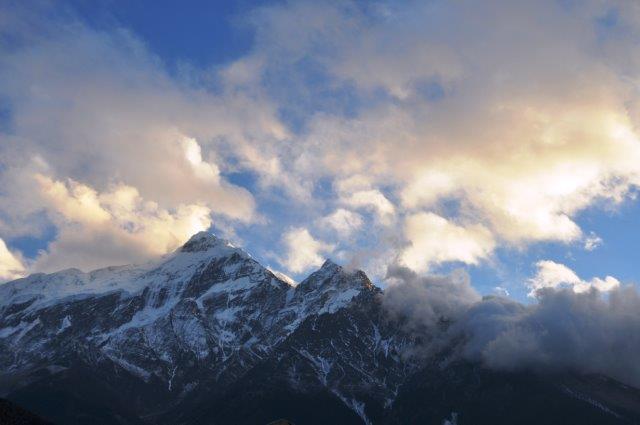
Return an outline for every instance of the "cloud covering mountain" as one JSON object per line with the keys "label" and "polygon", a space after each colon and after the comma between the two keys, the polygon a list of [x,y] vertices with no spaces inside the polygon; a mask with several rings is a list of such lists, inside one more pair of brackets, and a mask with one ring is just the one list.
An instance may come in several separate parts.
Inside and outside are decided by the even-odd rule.
{"label": "cloud covering mountain", "polygon": [[604,374],[636,387],[640,386],[640,371],[637,360],[637,353],[640,348],[640,295],[634,286],[615,287],[603,294],[597,287],[577,291],[573,288],[542,287],[536,291],[536,302],[525,305],[504,297],[496,296],[481,297],[470,284],[468,276],[461,270],[449,276],[420,277],[408,269],[392,269],[388,277],[394,282],[386,290],[382,305],[394,316],[402,321],[405,327],[424,342],[411,353],[420,357],[431,356],[446,347],[456,344],[453,356],[481,362],[490,368],[506,371],[530,370],[551,372],[566,371]]}

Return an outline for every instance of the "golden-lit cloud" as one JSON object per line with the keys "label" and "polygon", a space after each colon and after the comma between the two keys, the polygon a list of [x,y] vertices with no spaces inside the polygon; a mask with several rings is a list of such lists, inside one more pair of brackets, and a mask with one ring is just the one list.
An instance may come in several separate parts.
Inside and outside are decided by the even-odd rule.
{"label": "golden-lit cloud", "polygon": [[518,126],[522,126],[522,131],[511,135],[511,140],[497,136],[483,143],[486,153],[481,155],[474,151],[454,153],[440,163],[424,163],[424,177],[418,167],[416,180],[409,182],[402,194],[403,203],[410,208],[432,208],[440,198],[458,198],[468,211],[491,227],[496,234],[509,242],[516,243],[543,240],[574,241],[582,236],[582,231],[573,220],[576,213],[600,200],[620,203],[630,189],[640,183],[640,176],[637,162],[640,158],[640,145],[634,135],[632,126],[622,110],[617,114],[602,107],[587,108],[583,105],[565,104],[566,112],[552,108],[531,121],[526,115],[509,119],[511,133]]}
{"label": "golden-lit cloud", "polygon": [[26,274],[26,268],[19,255],[11,252],[7,247],[4,241],[0,238],[0,283],[22,277]]}
{"label": "golden-lit cloud", "polygon": [[220,150],[244,144],[250,139],[277,139],[283,131],[269,103],[255,96],[248,100],[243,94],[214,96],[201,89],[182,85],[167,74],[158,64],[155,57],[131,34],[124,32],[99,32],[79,25],[66,27],[54,37],[32,39],[21,48],[4,54],[0,74],[4,81],[2,92],[12,107],[12,136],[3,135],[2,158],[12,164],[26,164],[37,154],[46,164],[48,174],[84,182],[100,191],[120,180],[136,188],[144,198],[153,200],[164,208],[172,208],[181,204],[204,203],[215,213],[243,222],[255,220],[255,200],[249,191],[228,182],[220,173],[226,164],[216,153]]}
{"label": "golden-lit cloud", "polygon": [[211,224],[211,210],[203,204],[181,205],[171,210],[162,209],[157,203],[143,199],[136,188],[125,185],[117,185],[104,192],[99,192],[91,187],[72,180],[61,182],[42,175],[36,177],[42,198],[53,221],[58,227],[59,236],[54,243],[34,261],[33,270],[50,271],[70,267],[76,267],[88,270],[111,265],[145,261],[176,249],[195,233],[207,229]]}

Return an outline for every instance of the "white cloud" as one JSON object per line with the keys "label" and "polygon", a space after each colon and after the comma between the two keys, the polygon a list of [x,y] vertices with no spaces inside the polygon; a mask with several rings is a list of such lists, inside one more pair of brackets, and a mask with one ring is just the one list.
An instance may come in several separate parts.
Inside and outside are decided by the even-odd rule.
{"label": "white cloud", "polygon": [[301,273],[306,271],[313,267],[321,265],[325,258],[321,255],[329,253],[334,249],[333,245],[317,240],[304,228],[291,228],[283,237],[283,241],[287,251],[287,256],[280,261],[291,273]]}
{"label": "white cloud", "polygon": [[388,221],[395,214],[395,208],[391,202],[385,197],[383,193],[376,189],[357,191],[343,198],[342,202],[347,205],[356,208],[362,208],[371,210],[376,213],[377,217],[384,222]]}
{"label": "white cloud", "polygon": [[216,184],[220,184],[220,171],[216,164],[204,161],[202,157],[202,151],[201,147],[195,139],[191,138],[183,138],[182,143],[185,157],[192,167],[197,178]]}
{"label": "white cloud", "polygon": [[461,226],[433,213],[417,213],[406,218],[404,229],[404,236],[411,244],[401,253],[401,261],[407,266],[416,271],[427,271],[431,266],[445,262],[458,261],[468,264],[478,264],[480,260],[488,258],[491,254],[495,246],[495,242],[490,232],[485,228],[479,225]]}
{"label": "white cloud", "polygon": [[9,251],[4,241],[0,238],[0,283],[6,281],[13,280],[24,276],[26,272],[26,269],[20,256]]}
{"label": "white cloud", "polygon": [[603,244],[603,240],[597,235],[595,233],[591,232],[588,236],[585,237],[583,246],[586,251],[592,251],[596,249],[602,245]]}
{"label": "white cloud", "polygon": [[[11,136],[3,134],[0,155],[7,164],[20,168],[28,165],[32,158],[39,158],[46,168],[46,174],[62,179],[71,178],[103,191],[115,182],[123,182],[137,189],[144,198],[155,201],[163,208],[175,208],[182,204],[203,203],[214,212],[245,223],[255,220],[255,199],[247,190],[228,182],[222,175],[229,155],[242,154],[244,146],[255,140],[262,140],[264,156],[269,153],[266,145],[284,136],[286,131],[277,118],[273,106],[259,94],[237,91],[215,94],[168,75],[158,60],[130,33],[123,31],[100,32],[80,25],[61,25],[50,37],[24,36],[49,31],[48,23],[33,19],[21,23],[26,27],[16,37],[26,37],[20,47],[3,53],[0,65],[0,93],[11,107]],[[3,169],[0,179],[4,186],[15,183],[15,174]],[[9,199],[2,203],[2,208],[11,211],[16,195],[4,192]],[[13,16],[9,9],[5,19],[20,21],[21,16]]]}
{"label": "white cloud", "polygon": [[330,227],[344,236],[348,236],[360,229],[363,224],[363,217],[357,213],[342,208],[338,208],[332,213],[319,221],[320,226],[325,226]]}
{"label": "white cloud", "polygon": [[[10,103],[12,134],[0,142],[0,231],[4,237],[41,231],[43,211],[38,196],[29,196],[32,174],[38,172],[58,182],[76,181],[96,192],[75,195],[81,210],[73,213],[62,203],[47,206],[46,216],[66,213],[67,221],[98,220],[113,222],[113,214],[99,198],[120,183],[135,189],[142,200],[156,202],[158,210],[174,214],[183,207],[197,205],[225,218],[229,228],[257,221],[256,203],[283,195],[307,222],[363,231],[359,220],[342,212],[325,222],[320,214],[329,208],[376,216],[376,232],[405,236],[413,244],[401,254],[407,264],[420,270],[451,260],[475,264],[490,256],[496,246],[523,248],[536,241],[583,242],[588,250],[599,242],[585,235],[575,218],[587,208],[618,206],[640,183],[639,111],[637,46],[633,34],[640,34],[637,10],[628,3],[587,1],[578,8],[552,0],[510,3],[489,0],[482,5],[416,2],[361,8],[349,3],[294,2],[260,8],[249,15],[256,30],[256,43],[250,52],[227,66],[186,79],[168,74],[160,61],[133,34],[117,29],[98,31],[81,25],[34,24],[7,13],[1,25],[23,42],[2,53],[0,63],[0,95]],[[596,23],[612,7],[618,7],[626,31],[602,34]],[[253,194],[224,178],[228,172],[247,171],[258,177]],[[444,235],[444,250],[429,241],[430,232]],[[289,127],[278,117],[290,114],[303,125]],[[267,217],[280,232],[292,223]],[[327,82],[317,86],[308,76],[320,72]],[[332,184],[335,193],[314,190],[326,183]]]}
{"label": "white cloud", "polygon": [[[318,6],[306,3],[269,9],[258,17],[263,38],[260,49],[286,61],[311,53],[334,77],[335,84],[354,83],[365,100],[349,117],[324,112],[311,115],[300,153],[291,163],[302,176],[326,175],[341,181],[356,176],[359,183],[338,191],[341,200],[351,207],[367,205],[381,215],[425,210],[440,211],[439,204],[452,200],[460,204],[460,215],[448,214],[446,218],[485,227],[497,243],[519,248],[538,241],[579,242],[584,235],[575,218],[579,212],[596,205],[617,206],[640,182],[640,145],[637,134],[637,87],[627,77],[631,71],[620,46],[635,50],[634,40],[617,33],[615,50],[603,40],[595,23],[608,9],[592,1],[568,14],[556,1],[510,4],[490,1],[481,8],[465,5],[401,4],[366,12],[343,5]],[[396,100],[368,102],[375,90],[387,91]],[[403,205],[392,206],[379,187],[391,188]],[[439,89],[441,98],[434,100],[424,95],[422,87],[431,84]],[[313,16],[313,25],[302,26],[292,19],[298,13]],[[280,60],[275,66],[264,55],[263,67],[277,66],[290,71]],[[559,69],[553,63],[571,64]]]}
{"label": "white cloud", "polygon": [[13,49],[2,48],[0,64],[0,94],[11,110],[11,131],[0,135],[0,235],[41,237],[42,230],[54,225],[57,236],[32,265],[33,270],[51,270],[71,266],[89,269],[105,265],[138,261],[170,251],[193,232],[210,226],[212,213],[231,223],[252,223],[259,219],[255,211],[255,199],[248,190],[228,182],[222,174],[235,150],[257,139],[270,143],[286,134],[270,103],[257,93],[246,94],[240,91],[214,93],[169,75],[159,60],[132,34],[123,30],[99,31],[83,26],[80,21],[67,26],[3,8],[0,30],[10,29],[20,43]]}
{"label": "white cloud", "polygon": [[572,288],[574,292],[579,293],[588,291],[592,289],[596,289],[600,291],[609,291],[620,286],[620,282],[615,278],[607,275],[604,279],[595,277],[587,281],[583,280],[572,270],[565,265],[548,260],[544,260],[536,263],[537,270],[536,275],[527,281],[527,285],[531,291],[528,296],[535,296],[538,291],[545,288],[554,288],[567,287]]}

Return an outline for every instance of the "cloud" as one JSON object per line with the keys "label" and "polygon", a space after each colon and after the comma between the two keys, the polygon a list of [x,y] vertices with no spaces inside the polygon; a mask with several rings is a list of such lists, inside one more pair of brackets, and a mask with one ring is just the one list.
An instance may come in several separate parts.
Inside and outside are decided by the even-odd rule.
{"label": "cloud", "polygon": [[216,164],[209,162],[203,160],[201,147],[195,139],[191,138],[185,138],[181,141],[184,152],[185,159],[189,162],[197,178],[201,180],[210,182],[214,184],[220,184],[220,171]]}
{"label": "cloud", "polygon": [[406,218],[404,229],[404,234],[410,245],[405,248],[401,255],[401,261],[406,265],[414,270],[421,271],[427,271],[431,266],[445,262],[462,262],[466,264],[476,264],[490,256],[495,246],[495,242],[490,231],[481,225],[460,226],[442,217],[432,213],[417,213]]}
{"label": "cloud", "polygon": [[[524,249],[536,242],[584,243],[592,247],[576,217],[589,208],[616,208],[640,186],[639,100],[636,77],[640,64],[635,58],[640,21],[632,3],[587,1],[579,6],[553,0],[534,2],[487,1],[480,7],[470,3],[426,2],[379,3],[367,8],[355,2],[294,2],[259,7],[249,13],[246,24],[256,31],[255,43],[248,53],[230,63],[172,74],[140,38],[123,28],[94,29],[77,18],[42,18],[19,8],[4,7],[0,31],[18,43],[3,47],[0,63],[0,94],[9,106],[11,119],[0,146],[0,230],[4,237],[41,232],[48,224],[38,200],[21,197],[36,172],[65,183],[69,178],[102,193],[120,183],[136,189],[143,199],[157,203],[159,208],[172,212],[182,205],[203,205],[235,229],[261,222],[279,228],[272,231],[280,235],[296,221],[282,219],[273,204],[284,202],[316,233],[327,211],[347,210],[376,219],[374,231],[401,234],[412,244],[402,252],[405,264],[419,271],[453,260],[475,265],[490,258],[496,248]],[[600,18],[618,10],[619,21],[603,32]],[[441,253],[429,242],[426,234],[442,234],[446,243]],[[366,238],[353,237],[340,249],[358,251]]]}
{"label": "cloud", "polygon": [[301,273],[306,271],[315,266],[321,265],[325,259],[321,254],[330,253],[334,248],[334,246],[315,239],[306,228],[291,228],[283,237],[283,242],[286,248],[287,254],[285,258],[280,261],[291,273]]}
{"label": "cloud", "polygon": [[9,251],[4,241],[0,238],[0,283],[16,279],[25,276],[26,268],[20,256]]}
{"label": "cloud", "polygon": [[[105,264],[135,261],[173,249],[177,242],[184,239],[184,228],[201,227],[182,223],[195,222],[210,223],[213,215],[235,225],[253,223],[260,219],[256,211],[255,198],[247,189],[230,183],[224,175],[237,160],[230,160],[235,150],[256,139],[269,143],[286,133],[269,102],[256,93],[214,91],[169,74],[160,60],[134,35],[120,28],[96,30],[71,17],[65,20],[55,12],[49,20],[18,5],[1,7],[3,16],[0,31],[17,43],[3,44],[0,62],[0,95],[10,111],[0,133],[0,234],[5,237],[28,236],[41,237],[44,229],[55,228],[57,236],[33,265],[35,270],[49,270],[64,266],[87,268]],[[70,224],[91,228],[85,239],[69,230]],[[47,190],[36,183],[36,174],[50,179]],[[98,244],[95,239],[99,227],[105,238]],[[128,239],[134,245],[127,251],[122,248]],[[121,207],[120,202],[132,202],[135,206]],[[161,224],[172,228],[160,230]]]}
{"label": "cloud", "polygon": [[535,303],[527,305],[499,296],[486,296],[481,299],[469,283],[468,276],[459,273],[448,276],[433,276],[421,277],[406,269],[391,270],[390,276],[393,281],[383,295],[382,304],[391,317],[399,321],[415,338],[416,343],[405,354],[422,358],[446,351],[448,361],[464,359],[480,363],[495,370],[508,371],[532,370],[537,371],[592,373],[603,374],[633,386],[640,386],[640,367],[637,361],[637,353],[640,348],[640,295],[634,286],[616,286],[605,295],[596,289],[579,293],[567,288],[541,288]]}
{"label": "cloud", "polygon": [[592,232],[585,238],[583,247],[587,251],[592,251],[596,249],[602,245],[603,244],[603,240],[597,235],[593,232]]}
{"label": "cloud", "polygon": [[363,224],[363,218],[357,213],[342,208],[338,208],[334,212],[320,220],[320,225],[323,226],[330,227],[344,236],[348,236],[360,229]]}
{"label": "cloud", "polygon": [[620,286],[620,282],[615,278],[611,276],[607,276],[603,279],[595,277],[588,281],[580,279],[576,273],[565,265],[548,260],[544,260],[536,263],[537,271],[536,275],[527,281],[527,285],[531,291],[528,296],[536,296],[543,288],[555,288],[568,287],[577,293],[586,292],[592,289],[596,289],[600,291],[609,291]]}
{"label": "cloud", "polygon": [[627,384],[636,386],[640,385],[640,369],[636,360],[640,344],[640,297],[634,287],[620,287],[611,290],[606,298],[596,291],[579,293],[569,290],[544,289],[537,304],[525,306],[503,298],[488,298],[473,306],[451,332],[463,332],[468,338],[463,350],[463,355],[468,358],[481,361],[488,366],[500,370],[516,370],[529,369],[604,374]]}
{"label": "cloud", "polygon": [[339,179],[334,182],[334,188],[338,197],[338,201],[343,205],[353,208],[360,209],[373,213],[380,223],[387,225],[391,224],[396,209],[392,202],[378,189],[372,187],[368,177],[356,174],[348,177]]}
{"label": "cloud", "polygon": [[[241,99],[225,99],[207,95],[201,91],[182,87],[165,74],[156,64],[156,59],[143,48],[136,39],[126,33],[98,33],[82,27],[64,30],[56,37],[30,45],[6,55],[0,69],[5,82],[0,89],[11,105],[14,137],[19,138],[20,147],[6,146],[5,152],[17,161],[32,154],[40,155],[56,175],[83,181],[100,188],[117,179],[135,187],[145,196],[167,206],[205,200],[214,211],[242,220],[251,220],[254,200],[246,190],[230,184],[220,177],[218,165],[204,159],[205,151],[196,139],[211,140],[216,137],[241,140],[260,126],[261,114],[257,105],[253,111],[255,125],[243,123],[247,133],[240,132],[240,109],[253,109]],[[23,96],[29,87],[38,89],[29,96]],[[74,58],[72,61],[60,61],[60,57]],[[45,68],[49,71],[43,74],[37,71]]]}
{"label": "cloud", "polygon": [[384,222],[388,221],[393,216],[395,209],[392,203],[385,197],[383,193],[375,189],[357,191],[343,198],[342,202],[347,205],[356,208],[362,208],[374,211],[379,219]]}
{"label": "cloud", "polygon": [[[376,205],[374,193],[402,201],[393,211],[401,216],[421,212],[444,215],[442,205],[452,201],[460,205],[459,211],[446,214],[446,220],[487,228],[497,246],[523,248],[538,241],[579,242],[585,237],[575,217],[583,210],[597,206],[616,207],[640,184],[640,147],[637,134],[637,90],[627,77],[639,65],[627,63],[622,51],[635,49],[634,39],[612,27],[604,36],[596,22],[612,8],[629,8],[618,2],[608,8],[597,2],[587,2],[579,8],[553,1],[508,4],[492,0],[479,7],[441,2],[389,4],[383,2],[365,10],[352,3],[316,5],[306,2],[261,9],[253,21],[261,36],[255,55],[260,57],[262,68],[304,80],[305,70],[294,66],[301,57],[312,57],[311,67],[332,82],[331,88],[349,87],[349,110],[325,108],[320,90],[309,86],[291,92],[310,108],[304,117],[307,127],[296,143],[304,148],[289,161],[301,178],[329,177],[338,182],[358,175],[361,185],[338,191],[341,200],[354,201],[349,205]],[[309,16],[310,25],[300,25],[293,16]],[[636,30],[639,23],[624,17],[626,28]],[[485,232],[477,232],[478,245],[486,245]]]}
{"label": "cloud", "polygon": [[387,276],[388,287],[384,291],[383,306],[394,318],[402,320],[407,328],[412,332],[427,335],[438,331],[438,325],[460,319],[461,314],[464,314],[471,305],[480,300],[480,296],[471,285],[469,275],[461,269],[448,276],[433,275],[429,276],[420,276],[411,270],[405,267],[394,266],[389,268]]}
{"label": "cloud", "polygon": [[195,233],[211,226],[210,209],[202,204],[181,205],[171,210],[163,209],[157,203],[143,199],[136,188],[122,184],[114,186],[101,193],[91,187],[72,180],[61,182],[42,175],[36,175],[43,201],[52,221],[58,228],[58,237],[35,260],[31,268],[35,271],[53,271],[71,267],[87,270],[113,265],[144,261],[176,249]]}

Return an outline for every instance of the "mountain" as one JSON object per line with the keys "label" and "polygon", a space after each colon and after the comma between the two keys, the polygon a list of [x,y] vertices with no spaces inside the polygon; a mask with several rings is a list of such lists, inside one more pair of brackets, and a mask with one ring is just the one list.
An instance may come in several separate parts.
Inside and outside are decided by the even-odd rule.
{"label": "mountain", "polygon": [[113,267],[86,273],[73,269],[51,274],[38,274],[0,285],[0,395],[58,424],[265,424],[283,417],[297,424],[516,423],[640,423],[640,391],[604,377],[572,374],[499,373],[460,359],[453,359],[445,352],[420,360],[408,355],[416,340],[381,307],[383,294],[362,271],[348,270],[330,261],[297,285],[283,279],[228,242],[204,232],[195,235],[177,251],[146,265]]}
{"label": "mountain", "polygon": [[7,425],[51,425],[51,423],[31,413],[9,401],[4,399],[0,399],[0,424]]}

